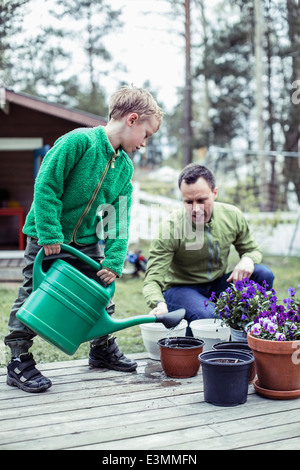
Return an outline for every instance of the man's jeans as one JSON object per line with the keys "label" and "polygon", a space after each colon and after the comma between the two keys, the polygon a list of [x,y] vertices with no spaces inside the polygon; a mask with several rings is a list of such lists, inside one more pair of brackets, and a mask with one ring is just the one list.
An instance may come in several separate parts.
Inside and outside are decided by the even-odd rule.
{"label": "man's jeans", "polygon": [[[16,318],[16,313],[23,304],[32,291],[32,279],[33,265],[37,254],[41,248],[35,239],[28,237],[26,249],[24,254],[25,266],[23,270],[24,281],[22,287],[19,288],[18,297],[14,303],[10,314],[9,325],[10,334],[4,338],[4,343],[11,348],[12,356],[16,357],[23,353],[26,353],[33,343],[32,338],[37,335]],[[96,274],[96,270],[86,264],[68,253],[62,251],[57,255],[52,255],[45,257],[42,266],[44,273],[48,270],[53,262],[57,259],[63,259],[75,267],[82,272],[88,277],[93,279],[102,285],[102,282]],[[83,246],[72,245],[88,256],[99,262],[103,256],[98,242],[94,244]],[[114,305],[111,300],[107,308],[108,313],[111,314],[114,312]],[[98,340],[92,340],[97,342]]]}
{"label": "man's jeans", "polygon": [[[201,284],[175,286],[168,289],[163,293],[168,306],[168,310],[171,311],[181,308],[185,308],[186,311],[185,318],[189,324],[193,320],[208,318],[212,318],[214,315],[214,306],[207,302],[214,291],[218,297],[220,293],[227,289],[231,285],[225,280],[230,276],[230,272],[212,282]],[[271,270],[266,265],[255,265],[254,271],[250,279],[261,285],[265,280],[270,289],[273,287],[274,276]],[[189,327],[187,333],[191,333]]]}

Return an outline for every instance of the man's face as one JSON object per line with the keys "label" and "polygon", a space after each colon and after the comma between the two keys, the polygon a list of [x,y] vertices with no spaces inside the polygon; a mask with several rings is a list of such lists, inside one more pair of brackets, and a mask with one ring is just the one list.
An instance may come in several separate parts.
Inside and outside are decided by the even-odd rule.
{"label": "man's face", "polygon": [[212,190],[204,178],[199,178],[195,183],[187,184],[183,179],[180,189],[182,194],[183,200],[184,205],[188,215],[192,221],[196,225],[202,225],[209,222],[211,218],[213,212],[213,208],[214,202],[217,196],[217,188]]}

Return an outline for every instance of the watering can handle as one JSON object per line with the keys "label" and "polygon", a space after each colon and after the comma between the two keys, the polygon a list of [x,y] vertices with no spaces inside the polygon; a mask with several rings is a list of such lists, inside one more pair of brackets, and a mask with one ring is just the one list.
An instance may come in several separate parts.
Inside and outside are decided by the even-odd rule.
{"label": "watering can handle", "polygon": [[[44,248],[41,248],[36,257],[33,270],[33,291],[35,291],[39,286],[44,279],[46,274],[42,269],[42,263],[45,255]],[[101,264],[91,258],[70,245],[61,244],[61,249],[69,253],[86,263],[97,271],[101,270],[102,268]],[[108,286],[108,290],[114,290],[114,282]]]}

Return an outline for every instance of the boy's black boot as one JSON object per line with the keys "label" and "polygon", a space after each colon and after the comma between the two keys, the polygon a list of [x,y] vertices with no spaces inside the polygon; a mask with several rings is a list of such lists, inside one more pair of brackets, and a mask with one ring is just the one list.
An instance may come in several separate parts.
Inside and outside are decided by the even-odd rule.
{"label": "boy's black boot", "polygon": [[137,367],[137,363],[125,357],[123,353],[119,349],[115,338],[107,336],[97,340],[94,340],[91,344],[89,356],[89,365],[93,367],[100,368],[107,368],[112,370],[128,372],[134,371]]}
{"label": "boy's black boot", "polygon": [[20,356],[11,360],[8,364],[7,369],[7,384],[11,386],[16,386],[24,391],[32,393],[37,393],[42,392],[50,388],[52,384],[50,380],[42,375],[35,367],[36,364],[31,353],[23,353],[25,354],[20,354]]}

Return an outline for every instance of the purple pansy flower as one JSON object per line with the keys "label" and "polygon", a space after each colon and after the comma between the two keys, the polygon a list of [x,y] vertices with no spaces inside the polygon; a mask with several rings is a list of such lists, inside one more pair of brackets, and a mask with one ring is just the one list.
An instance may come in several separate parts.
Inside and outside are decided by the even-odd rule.
{"label": "purple pansy flower", "polygon": [[[250,321],[255,322],[250,333],[263,339],[277,341],[287,341],[300,340],[300,300],[296,298],[296,290],[293,288],[289,288],[289,297],[280,303],[277,297],[276,292],[273,288],[267,290],[268,286],[266,282],[260,285],[246,278],[241,281],[237,281],[220,294],[218,298],[213,301],[215,308],[216,317],[222,319],[222,323],[237,329],[243,329]],[[214,292],[211,298],[215,296]]]}
{"label": "purple pansy flower", "polygon": [[235,285],[235,286],[238,291],[242,291],[244,287],[243,281],[237,281]]}

